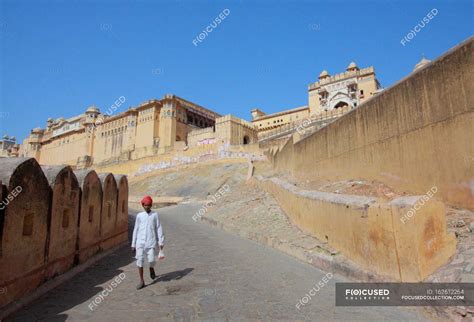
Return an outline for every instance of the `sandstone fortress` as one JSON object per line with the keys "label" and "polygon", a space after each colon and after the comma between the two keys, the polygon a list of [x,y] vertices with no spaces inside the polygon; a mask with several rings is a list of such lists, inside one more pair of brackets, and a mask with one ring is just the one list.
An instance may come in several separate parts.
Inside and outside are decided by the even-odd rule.
{"label": "sandstone fortress", "polygon": [[151,156],[176,152],[203,145],[229,145],[233,146],[255,144],[266,135],[271,135],[273,130],[286,126],[296,126],[306,119],[330,119],[338,117],[372,97],[380,91],[380,85],[375,76],[374,67],[359,69],[353,61],[345,72],[331,76],[326,70],[320,74],[319,81],[308,85],[308,105],[267,115],[259,109],[253,109],[251,122],[229,115],[223,116],[213,111],[174,95],[168,94],[160,100],[152,99],[121,113],[113,114],[127,99],[122,96],[105,112],[94,106],[88,107],[83,114],[67,119],[61,117],[57,119],[49,118],[44,129],[34,128],[21,146],[10,147],[11,152],[7,156],[35,157],[41,165],[65,164],[78,168],[82,168],[114,162],[134,160]]}
{"label": "sandstone fortress", "polygon": [[[191,102],[174,95],[166,95],[160,100],[151,100],[117,115],[112,115],[113,109],[103,113],[96,107],[91,106],[82,114],[68,119],[60,118],[55,120],[49,118],[45,129],[35,128],[22,144],[20,150],[20,155],[24,157],[34,157],[39,163],[47,165],[65,164],[80,168],[117,161],[125,161],[138,159],[159,154],[171,153],[175,151],[181,151],[190,147],[218,142],[222,144],[251,144],[257,142],[257,132],[250,123],[230,115],[224,116]],[[119,99],[115,106],[121,104]]]}
{"label": "sandstone fortress", "polygon": [[[160,100],[151,100],[120,113],[102,112],[96,107],[89,107],[83,114],[67,119],[48,119],[45,129],[35,128],[19,148],[13,138],[5,137],[2,144],[5,158],[0,158],[1,198],[8,203],[0,210],[0,286],[15,290],[2,299],[1,306],[21,297],[48,279],[126,240],[126,223],[129,199],[127,178],[112,173],[123,173],[145,181],[167,167],[179,177],[178,165],[220,159],[215,163],[246,162],[248,172],[244,185],[252,184],[274,197],[294,226],[328,245],[367,272],[368,280],[374,276],[381,280],[414,282],[425,281],[464,250],[459,248],[460,239],[447,227],[448,207],[460,209],[473,216],[474,204],[474,38],[470,37],[432,62],[423,58],[408,76],[383,91],[372,67],[359,69],[355,63],[350,63],[345,72],[331,76],[323,70],[318,81],[308,86],[308,105],[267,115],[259,109],[252,110],[252,121],[248,122],[231,115],[222,115],[174,95],[166,95]],[[381,186],[390,188],[392,196],[371,191],[324,191],[322,184],[352,182],[361,180],[371,188]],[[334,268],[331,257],[326,262],[328,271]],[[24,271],[11,271],[11,263]],[[126,98],[119,98],[115,105],[124,104]]]}

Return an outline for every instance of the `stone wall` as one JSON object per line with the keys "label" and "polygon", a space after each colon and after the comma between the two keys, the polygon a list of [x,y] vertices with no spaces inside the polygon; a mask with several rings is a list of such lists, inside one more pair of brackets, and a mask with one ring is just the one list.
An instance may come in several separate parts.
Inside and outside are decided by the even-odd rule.
{"label": "stone wall", "polygon": [[[104,189],[95,171],[80,171],[75,174],[69,166],[40,167],[34,158],[0,158],[0,192],[1,198],[0,213],[0,290],[0,308],[26,295],[47,280],[68,270],[76,264],[85,261],[100,250],[99,246],[107,242],[107,249],[127,240],[128,196],[128,181],[121,175],[118,188],[114,175],[106,174],[103,181]],[[107,234],[100,235],[100,222],[104,216],[113,223],[107,226]],[[102,212],[103,201],[107,206],[107,213]],[[121,208],[118,214],[117,204],[120,199]],[[102,190],[107,198],[103,200]]]}
{"label": "stone wall", "polygon": [[140,175],[155,170],[173,167],[181,165],[214,160],[220,160],[243,159],[261,160],[265,159],[258,144],[238,145],[233,146],[228,144],[221,145],[222,144],[205,144],[193,147],[187,149],[175,150],[169,153],[152,156],[126,162],[111,164],[94,166],[94,169],[101,172],[123,173],[130,176],[135,175]]}
{"label": "stone wall", "polygon": [[115,180],[117,184],[118,193],[117,196],[117,220],[116,229],[117,235],[112,238],[114,239],[113,244],[124,242],[128,240],[128,204],[129,194],[128,181],[127,176],[123,175],[115,175]]}
{"label": "stone wall", "polygon": [[74,263],[78,231],[78,227],[80,198],[80,190],[78,181],[72,170],[69,166],[42,166],[43,171],[50,185],[52,191],[51,210],[49,236],[49,242],[47,254],[48,269],[46,275],[47,278],[63,273],[72,267]]}
{"label": "stone wall", "polygon": [[79,220],[79,230],[77,246],[78,253],[77,260],[80,264],[84,262],[99,251],[100,235],[100,228],[102,205],[102,186],[99,178],[96,172],[92,170],[81,170],[75,172],[77,178],[81,189],[80,217]]}
{"label": "stone wall", "polygon": [[117,201],[118,195],[117,184],[114,177],[111,173],[107,173],[103,174],[100,174],[99,177],[102,187],[103,194],[102,203],[102,210],[100,230],[100,241],[101,239],[100,248],[102,250],[106,250],[114,246],[113,242],[116,235],[117,215]]}
{"label": "stone wall", "polygon": [[209,128],[200,129],[196,129],[188,133],[187,139],[188,145],[189,147],[193,147],[204,144],[210,144],[215,143],[216,139],[215,130],[214,132],[214,127],[207,127]]}
{"label": "stone wall", "polygon": [[232,115],[226,115],[216,119],[215,131],[216,135],[217,142],[222,144],[239,145],[243,145],[252,144],[258,142],[258,132],[255,125],[242,119],[235,117]]}
{"label": "stone wall", "polygon": [[377,180],[411,194],[424,194],[434,186],[438,188],[436,197],[449,204],[474,210],[474,105],[474,69],[473,48],[474,38],[471,37],[430,64],[416,71],[339,119],[304,139],[293,144],[292,139],[282,148],[269,154],[277,171],[289,172],[298,179],[331,180],[361,179],[368,180]]}
{"label": "stone wall", "polygon": [[304,231],[325,242],[365,269],[393,281],[418,282],[423,280],[448,261],[456,251],[456,240],[454,234],[446,232],[445,204],[434,200],[423,201],[423,206],[410,218],[406,218],[406,214],[417,205],[422,196],[402,197],[389,202],[380,202],[375,198],[369,197],[303,190],[278,178],[266,179],[257,176],[257,184],[274,196],[294,224]]}
{"label": "stone wall", "polygon": [[1,215],[3,222],[3,228],[1,232],[0,287],[3,291],[0,295],[0,307],[22,296],[29,291],[34,289],[43,282],[45,278],[43,270],[46,262],[45,254],[47,249],[48,232],[51,191],[49,184],[39,165],[34,159],[16,158],[2,158],[0,162],[0,179],[2,183],[2,198]]}

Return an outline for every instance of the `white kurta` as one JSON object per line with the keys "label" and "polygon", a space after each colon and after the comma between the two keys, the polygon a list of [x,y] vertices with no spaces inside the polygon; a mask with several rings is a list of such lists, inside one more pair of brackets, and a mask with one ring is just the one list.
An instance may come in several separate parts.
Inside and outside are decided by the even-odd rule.
{"label": "white kurta", "polygon": [[145,249],[154,248],[158,245],[164,245],[164,236],[162,227],[159,218],[158,214],[155,212],[150,212],[149,214],[146,212],[140,212],[136,217],[136,219],[133,234],[131,247],[136,248],[143,248]]}

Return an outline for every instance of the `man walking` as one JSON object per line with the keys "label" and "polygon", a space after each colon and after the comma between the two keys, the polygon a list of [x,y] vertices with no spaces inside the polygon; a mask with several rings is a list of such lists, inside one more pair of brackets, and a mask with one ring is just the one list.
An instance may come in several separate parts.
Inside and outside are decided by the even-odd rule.
{"label": "man walking", "polygon": [[145,211],[137,214],[133,233],[131,248],[132,246],[132,251],[136,251],[137,264],[140,278],[140,282],[137,286],[137,290],[143,288],[145,285],[143,274],[143,269],[145,258],[145,256],[149,264],[150,275],[151,279],[155,279],[156,275],[154,269],[157,245],[159,245],[161,251],[164,247],[164,236],[162,227],[157,213],[151,211],[153,201],[150,196],[146,196],[142,199],[141,203]]}

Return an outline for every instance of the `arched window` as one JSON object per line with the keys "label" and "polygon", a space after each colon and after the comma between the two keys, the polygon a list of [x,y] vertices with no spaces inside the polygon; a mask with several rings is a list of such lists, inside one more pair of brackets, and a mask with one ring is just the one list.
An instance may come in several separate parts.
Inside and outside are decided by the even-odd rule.
{"label": "arched window", "polygon": [[349,105],[345,102],[341,101],[337,103],[334,107],[334,109],[340,108],[341,107],[345,107]]}

